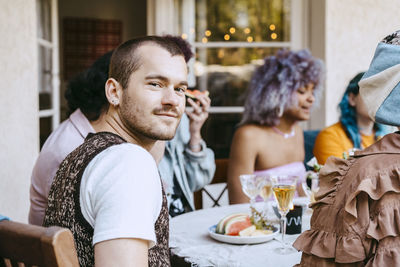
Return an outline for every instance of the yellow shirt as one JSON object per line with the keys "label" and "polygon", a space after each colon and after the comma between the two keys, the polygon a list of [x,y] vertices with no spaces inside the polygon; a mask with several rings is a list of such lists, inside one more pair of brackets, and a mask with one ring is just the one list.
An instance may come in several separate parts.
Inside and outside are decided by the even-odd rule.
{"label": "yellow shirt", "polygon": [[[347,152],[354,147],[353,143],[347,136],[340,122],[339,122],[322,130],[318,135],[314,144],[313,153],[317,160],[319,164],[324,164],[329,156],[333,156],[341,158],[343,157],[343,152]],[[361,135],[361,144],[362,148],[366,148],[375,142],[375,138],[374,134],[368,136],[364,135]]]}

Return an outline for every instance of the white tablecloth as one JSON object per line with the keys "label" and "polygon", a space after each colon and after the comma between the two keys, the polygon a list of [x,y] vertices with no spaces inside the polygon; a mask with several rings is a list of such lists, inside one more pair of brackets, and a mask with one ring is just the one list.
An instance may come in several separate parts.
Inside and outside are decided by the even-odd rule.
{"label": "white tablecloth", "polygon": [[[282,245],[281,243],[275,240],[260,244],[248,245],[236,245],[218,242],[208,236],[208,228],[213,225],[217,224],[220,219],[227,215],[237,212],[249,212],[249,204],[240,204],[195,211],[172,218],[170,222],[170,245],[173,254],[183,257],[188,261],[201,267],[205,266],[232,267],[236,266],[247,267],[267,266],[280,267],[292,266],[300,262],[301,252],[296,252],[286,255],[280,255],[272,250]],[[302,231],[309,229],[310,211],[303,212]],[[285,241],[292,243],[299,235],[286,235]],[[280,241],[280,235],[276,236]]]}

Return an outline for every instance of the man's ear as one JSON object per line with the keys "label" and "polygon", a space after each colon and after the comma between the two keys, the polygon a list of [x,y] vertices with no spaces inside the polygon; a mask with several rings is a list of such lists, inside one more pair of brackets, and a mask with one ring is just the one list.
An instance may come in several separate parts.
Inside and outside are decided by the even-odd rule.
{"label": "man's ear", "polygon": [[357,95],[354,95],[356,94],[350,92],[348,95],[348,101],[350,106],[355,107],[356,105],[356,99]]}
{"label": "man's ear", "polygon": [[116,106],[121,102],[122,92],[122,86],[119,84],[120,83],[113,78],[110,78],[106,81],[105,88],[105,94],[108,101],[111,105]]}

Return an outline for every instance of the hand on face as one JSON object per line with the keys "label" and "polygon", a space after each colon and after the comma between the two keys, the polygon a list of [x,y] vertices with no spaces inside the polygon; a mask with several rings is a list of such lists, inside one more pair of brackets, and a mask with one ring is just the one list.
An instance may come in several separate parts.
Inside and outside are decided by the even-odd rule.
{"label": "hand on face", "polygon": [[193,107],[192,111],[186,110],[186,113],[189,118],[190,122],[190,125],[189,130],[192,138],[193,137],[197,136],[201,138],[200,131],[205,121],[207,120],[208,116],[208,110],[210,106],[211,102],[210,98],[208,96],[204,95],[201,95],[197,96],[197,101],[195,101],[190,98],[187,99],[187,101],[191,107]]}

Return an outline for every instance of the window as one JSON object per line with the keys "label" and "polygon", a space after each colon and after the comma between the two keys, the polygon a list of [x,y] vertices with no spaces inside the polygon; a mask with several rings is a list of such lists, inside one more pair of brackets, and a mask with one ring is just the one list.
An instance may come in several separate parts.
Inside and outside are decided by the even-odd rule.
{"label": "window", "polygon": [[117,47],[122,41],[122,21],[118,20],[101,19],[93,18],[86,18],[67,17],[63,19],[63,76],[64,80],[69,80],[79,73],[89,68],[95,60]]}
{"label": "window", "polygon": [[[190,73],[189,86],[209,91],[212,102],[209,118],[202,130],[207,143],[214,151],[217,158],[229,157],[229,148],[236,124],[240,121],[249,81],[255,68],[263,63],[263,58],[273,54],[279,49],[284,48],[300,49],[305,47],[306,0],[173,0],[174,8],[169,17],[175,18],[173,22],[167,20],[163,22],[155,16],[153,33],[160,34],[170,33],[179,35],[190,42],[195,50],[196,58],[189,62]],[[157,0],[150,0],[156,8],[154,14],[168,9],[158,4]]]}
{"label": "window", "polygon": [[58,39],[58,25],[57,0],[37,0],[37,32],[38,47],[39,77],[38,81],[39,101],[40,135],[40,145],[42,146],[48,136],[59,124],[59,105],[59,89],[60,85],[59,74],[59,62]]}

